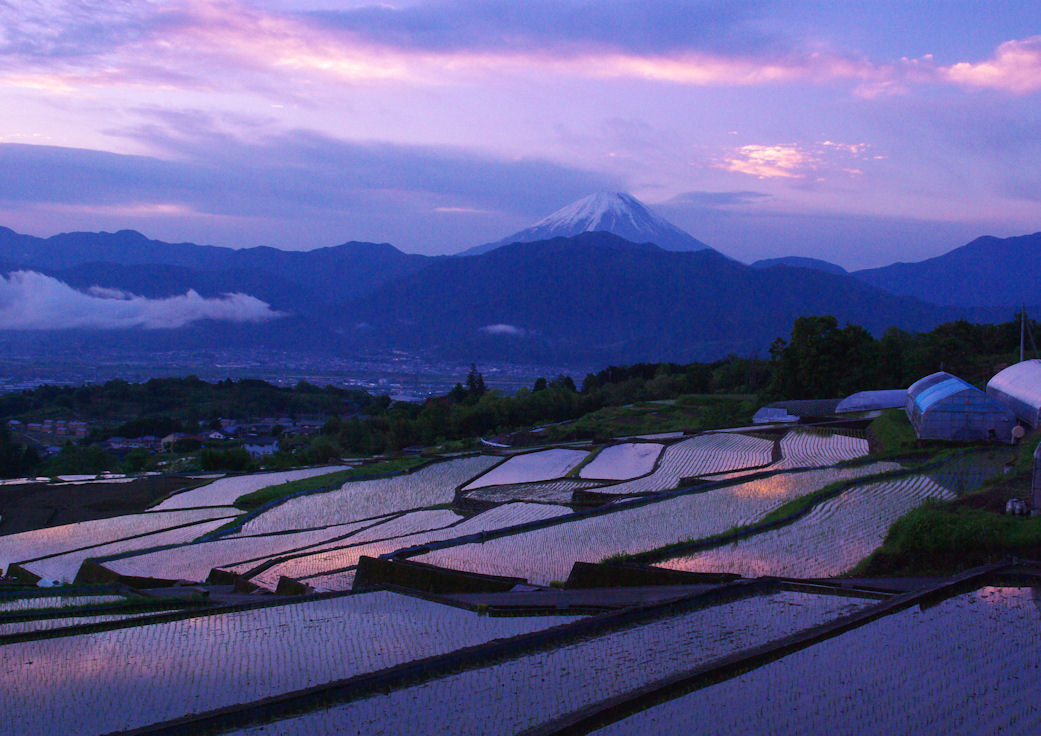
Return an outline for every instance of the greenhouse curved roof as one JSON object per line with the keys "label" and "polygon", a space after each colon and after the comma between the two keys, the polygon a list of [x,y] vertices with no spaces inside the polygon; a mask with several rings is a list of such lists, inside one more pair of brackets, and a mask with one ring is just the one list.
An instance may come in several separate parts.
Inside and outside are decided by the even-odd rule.
{"label": "greenhouse curved roof", "polygon": [[987,384],[988,393],[993,389],[1026,402],[1035,406],[1041,407],[1041,360],[1031,359],[1009,366],[995,375]]}
{"label": "greenhouse curved roof", "polygon": [[842,400],[836,409],[836,413],[854,412],[893,408],[900,408],[904,406],[908,393],[907,389],[895,389],[891,390],[878,390],[857,392]]}
{"label": "greenhouse curved roof", "polygon": [[912,385],[908,390],[908,396],[912,398],[920,411],[925,412],[944,399],[966,390],[983,393],[964,380],[944,372],[940,372],[926,377]]}

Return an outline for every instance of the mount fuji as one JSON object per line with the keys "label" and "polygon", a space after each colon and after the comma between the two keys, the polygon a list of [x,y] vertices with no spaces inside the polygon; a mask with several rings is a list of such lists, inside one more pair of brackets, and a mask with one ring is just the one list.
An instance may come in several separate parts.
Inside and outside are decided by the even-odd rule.
{"label": "mount fuji", "polygon": [[508,244],[545,241],[561,237],[574,237],[586,232],[605,231],[635,243],[652,243],[667,251],[701,251],[710,247],[651,211],[640,201],[628,193],[602,191],[580,199],[556,211],[528,228],[495,242],[474,247],[459,254],[465,256],[482,254]]}

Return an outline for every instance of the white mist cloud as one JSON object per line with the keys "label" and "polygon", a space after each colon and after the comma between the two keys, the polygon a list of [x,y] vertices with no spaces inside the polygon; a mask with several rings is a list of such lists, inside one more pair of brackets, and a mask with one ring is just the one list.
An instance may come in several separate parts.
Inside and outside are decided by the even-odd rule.
{"label": "white mist cloud", "polygon": [[499,335],[522,336],[526,334],[526,330],[522,328],[513,325],[501,323],[489,325],[480,328],[480,331],[492,335]]}
{"label": "white mist cloud", "polygon": [[32,271],[18,271],[0,277],[0,329],[23,330],[47,330],[81,328],[104,329],[144,328],[149,329],[169,329],[181,327],[199,320],[216,320],[240,323],[260,323],[284,316],[259,299],[242,293],[227,294],[214,298],[204,298],[192,289],[182,295],[152,299],[109,288],[92,287],[85,291],[80,291],[52,277]]}

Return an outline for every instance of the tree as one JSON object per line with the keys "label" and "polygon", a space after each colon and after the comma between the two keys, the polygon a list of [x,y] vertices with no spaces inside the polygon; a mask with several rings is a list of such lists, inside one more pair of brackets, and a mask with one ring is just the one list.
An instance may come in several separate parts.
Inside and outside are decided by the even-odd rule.
{"label": "tree", "polygon": [[799,317],[794,324],[789,342],[777,339],[771,347],[774,369],[774,377],[770,387],[772,393],[788,399],[825,398],[841,397],[857,391],[876,387],[878,366],[878,346],[870,333],[861,326],[847,323],[846,327],[840,329],[836,318],[830,315]]}
{"label": "tree", "polygon": [[565,390],[574,393],[578,390],[572,378],[568,375],[561,374],[559,375],[549,383],[549,388],[554,389]]}
{"label": "tree", "polygon": [[466,380],[466,386],[469,396],[474,399],[478,399],[483,396],[487,389],[483,377],[481,373],[477,371],[475,364],[471,364],[471,368]]}
{"label": "tree", "polygon": [[5,478],[22,477],[35,474],[36,467],[41,463],[36,449],[22,444],[15,441],[6,425],[0,424],[0,476]]}

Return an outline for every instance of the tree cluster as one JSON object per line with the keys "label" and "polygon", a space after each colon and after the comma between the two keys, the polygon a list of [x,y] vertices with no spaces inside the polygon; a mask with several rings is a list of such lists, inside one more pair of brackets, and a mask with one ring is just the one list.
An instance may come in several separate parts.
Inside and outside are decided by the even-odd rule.
{"label": "tree cluster", "polygon": [[[982,387],[1002,364],[1017,361],[1020,338],[1019,314],[1012,322],[1000,324],[975,324],[962,320],[943,324],[926,333],[911,333],[891,327],[877,340],[865,328],[852,324],[840,328],[835,316],[804,316],[796,320],[789,339],[777,338],[771,349],[771,379],[767,393],[770,398],[798,399],[843,397],[860,390],[905,388],[920,378],[940,370],[953,373]],[[1036,333],[1039,325],[1032,322],[1032,329]]]}

